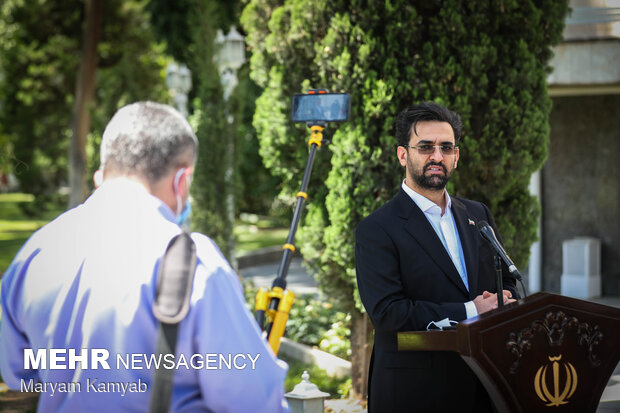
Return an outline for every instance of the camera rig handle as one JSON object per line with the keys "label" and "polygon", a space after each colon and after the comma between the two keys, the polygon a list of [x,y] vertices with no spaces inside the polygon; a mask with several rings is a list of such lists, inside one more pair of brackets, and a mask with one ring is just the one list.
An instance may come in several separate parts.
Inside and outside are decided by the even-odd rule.
{"label": "camera rig handle", "polygon": [[297,194],[297,199],[286,242],[282,247],[283,253],[276,277],[269,292],[266,288],[260,288],[256,297],[255,316],[261,330],[266,322],[265,330],[268,342],[273,351],[277,355],[280,345],[280,340],[283,335],[290,310],[294,301],[294,293],[286,289],[286,278],[292,257],[296,249],[294,244],[296,232],[300,221],[302,209],[307,197],[307,188],[311,173],[316,151],[322,146],[325,123],[316,122],[308,125],[312,132],[308,143],[310,150],[300,190]]}

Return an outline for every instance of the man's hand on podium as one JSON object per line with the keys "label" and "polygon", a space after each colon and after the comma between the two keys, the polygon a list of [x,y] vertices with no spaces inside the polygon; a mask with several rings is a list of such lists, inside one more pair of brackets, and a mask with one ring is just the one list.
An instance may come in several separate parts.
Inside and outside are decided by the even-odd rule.
{"label": "man's hand on podium", "polygon": [[[473,301],[479,314],[481,314],[491,310],[497,308],[497,294],[484,291],[482,295],[477,296]],[[512,293],[507,290],[503,290],[503,294],[504,304],[514,303],[516,300],[512,298]]]}

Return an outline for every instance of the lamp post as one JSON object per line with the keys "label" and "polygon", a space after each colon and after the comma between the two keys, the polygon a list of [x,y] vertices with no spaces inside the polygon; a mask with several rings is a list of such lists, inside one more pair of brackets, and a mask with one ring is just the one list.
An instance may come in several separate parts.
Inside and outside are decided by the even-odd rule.
{"label": "lamp post", "polygon": [[237,70],[242,66],[245,61],[245,46],[244,37],[236,30],[235,26],[231,26],[228,34],[224,36],[222,31],[218,29],[215,41],[218,51],[215,57],[215,61],[217,66],[224,91],[224,98],[227,102],[233,89],[237,85],[238,81],[236,74]]}
{"label": "lamp post", "polygon": [[188,117],[188,112],[187,107],[188,97],[187,95],[191,89],[192,84],[191,77],[191,72],[185,64],[177,64],[176,62],[172,62],[167,66],[166,73],[166,84],[174,101],[176,108],[184,117]]}
{"label": "lamp post", "polygon": [[227,242],[228,258],[233,269],[237,270],[237,262],[235,254],[235,243],[233,230],[235,217],[234,200],[234,162],[235,138],[232,130],[233,116],[228,109],[228,100],[231,94],[238,82],[237,75],[237,71],[245,61],[245,48],[244,37],[238,32],[234,26],[231,27],[228,34],[224,35],[221,30],[218,30],[215,41],[218,50],[215,56],[215,61],[223,88],[223,95],[225,102],[229,132],[230,136],[227,142],[226,155],[227,159],[224,179],[226,188],[226,210]]}
{"label": "lamp post", "polygon": [[[187,106],[188,98],[188,94],[192,87],[191,72],[185,64],[177,64],[176,62],[172,62],[167,66],[166,73],[166,84],[177,109],[185,119],[188,117],[188,111]],[[189,230],[190,226],[190,222],[188,221],[183,224],[184,229]]]}

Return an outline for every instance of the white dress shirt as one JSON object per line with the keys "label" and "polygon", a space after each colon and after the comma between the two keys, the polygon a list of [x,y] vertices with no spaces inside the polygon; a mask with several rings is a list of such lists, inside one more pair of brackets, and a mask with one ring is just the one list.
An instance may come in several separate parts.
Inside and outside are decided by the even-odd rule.
{"label": "white dress shirt", "polygon": [[[469,290],[466,268],[462,246],[451,209],[451,199],[447,191],[445,191],[446,207],[442,215],[441,207],[422,195],[416,192],[412,189],[403,181],[402,186],[403,190],[407,193],[425,215],[449,255],[465,286]],[[472,301],[464,303],[468,318],[478,315],[475,305]]]}

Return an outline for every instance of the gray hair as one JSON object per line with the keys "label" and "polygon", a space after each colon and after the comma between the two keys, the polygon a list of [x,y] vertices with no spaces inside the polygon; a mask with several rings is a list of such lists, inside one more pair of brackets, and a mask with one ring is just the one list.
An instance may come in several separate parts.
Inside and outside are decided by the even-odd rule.
{"label": "gray hair", "polygon": [[190,149],[194,163],[197,155],[197,139],[190,125],[182,115],[170,106],[153,102],[138,102],[123,107],[117,111],[108,124],[103,134],[100,150],[100,160],[102,169],[107,172],[117,173],[123,175],[136,175],[146,179],[151,183],[157,182],[172,170],[188,164],[186,152]]}

